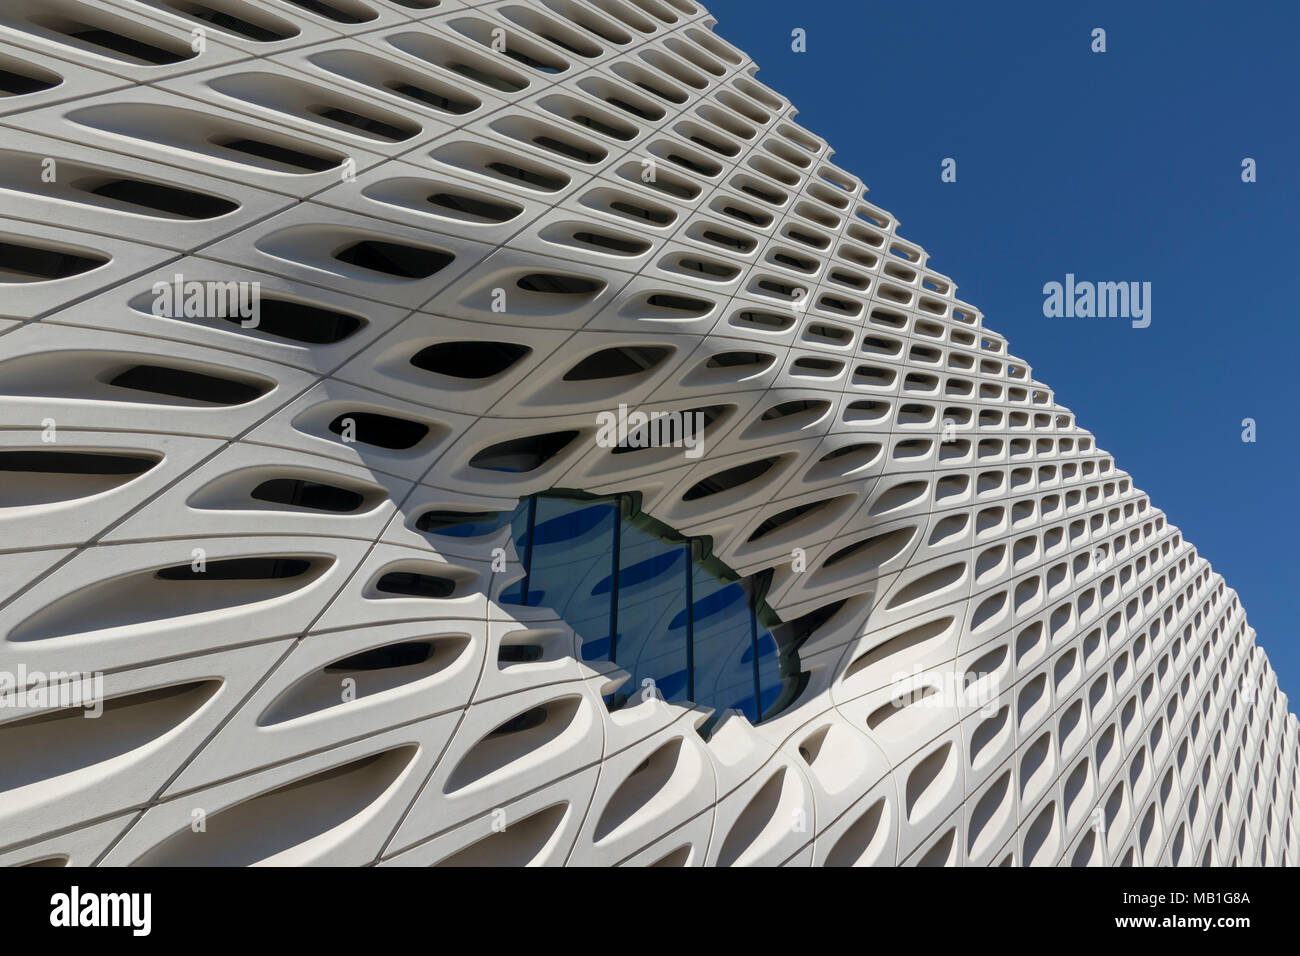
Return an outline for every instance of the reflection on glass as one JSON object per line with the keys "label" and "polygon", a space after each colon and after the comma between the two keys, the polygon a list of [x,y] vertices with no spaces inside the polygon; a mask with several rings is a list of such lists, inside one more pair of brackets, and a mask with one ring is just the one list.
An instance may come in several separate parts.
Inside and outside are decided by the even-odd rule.
{"label": "reflection on glass", "polygon": [[688,544],[664,541],[631,524],[625,524],[621,537],[620,564],[618,579],[618,633],[614,660],[633,676],[621,691],[630,695],[641,694],[650,680],[662,699],[676,702],[691,700],[687,650],[688,633],[685,612],[685,584],[690,565]]}
{"label": "reflection on glass", "polygon": [[531,531],[525,526],[522,535],[516,535],[516,549],[526,564],[527,600],[522,599],[523,582],[502,597],[505,601],[552,608],[583,638],[582,655],[587,660],[608,659],[610,646],[611,596],[609,590],[599,591],[597,585],[611,574],[613,540],[619,512],[613,502],[587,503],[547,497],[534,499]]}
{"label": "reflection on glass", "polygon": [[774,706],[779,701],[787,679],[781,675],[779,646],[769,630],[761,625],[757,625],[755,643],[757,654],[757,667],[761,706],[759,711],[761,719],[771,716]]}
{"label": "reflection on glass", "polygon": [[[622,508],[628,496],[582,500],[544,494],[524,499],[509,519],[515,551],[524,573],[501,594],[502,603],[552,607],[581,637],[581,656],[587,660],[613,660],[632,675],[611,702],[615,707],[652,689],[663,699],[738,710],[754,723],[772,715],[786,684],[778,641],[755,615],[752,582],[738,580],[715,560],[701,563],[692,552],[692,542],[643,517],[623,518]],[[442,519],[433,533],[461,536],[483,533],[504,526],[508,516],[466,515],[462,524]]]}
{"label": "reflection on glass", "polygon": [[753,662],[751,613],[747,594],[740,583],[720,580],[697,565],[693,573],[693,658],[697,698],[740,710],[752,721],[757,721],[759,714],[756,698],[755,671]]}

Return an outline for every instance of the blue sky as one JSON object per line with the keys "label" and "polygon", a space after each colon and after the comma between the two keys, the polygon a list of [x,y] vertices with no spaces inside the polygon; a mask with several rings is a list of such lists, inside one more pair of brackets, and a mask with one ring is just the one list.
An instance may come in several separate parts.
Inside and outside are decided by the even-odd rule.
{"label": "blue sky", "polygon": [[[925,246],[931,261],[1033,370],[1236,590],[1295,710],[1300,704],[1300,647],[1295,626],[1300,601],[1299,406],[1292,408],[1300,372],[1300,267],[1296,260],[1300,213],[1300,118],[1293,99],[1300,88],[1300,60],[1294,48],[1300,13],[1295,5],[1181,2],[1176,4],[999,2],[844,3],[827,0],[711,0],[719,34],[750,54],[761,68],[757,77],[793,100],[802,125],[831,142],[836,163],[868,184],[872,201],[899,217],[901,235]],[[1152,282],[1151,326],[1136,330],[1124,319],[1044,318],[1042,288],[1068,273],[1087,280]],[[1257,182],[1242,183],[1241,162],[1248,156],[1257,162]],[[791,52],[791,30],[806,30],[807,53]],[[956,159],[957,182],[941,182],[941,161]],[[1094,27],[1106,29],[1106,53],[1090,51]],[[1256,420],[1257,442],[1243,443],[1241,421]]]}

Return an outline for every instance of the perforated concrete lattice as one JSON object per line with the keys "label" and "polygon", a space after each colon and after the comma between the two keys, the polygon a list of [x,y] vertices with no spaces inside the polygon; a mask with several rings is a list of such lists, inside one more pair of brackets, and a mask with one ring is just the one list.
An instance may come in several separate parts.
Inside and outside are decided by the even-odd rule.
{"label": "perforated concrete lattice", "polygon": [[[1157,865],[1285,864],[1296,857],[1297,725],[1235,594],[1064,408],[852,177],[691,0],[8,0],[0,19],[0,672],[102,674],[103,716],[8,692],[0,724],[0,861],[12,864]],[[744,589],[731,662],[769,668],[747,715],[727,704],[747,687],[744,667],[704,705],[696,658],[685,691],[655,695],[613,651],[592,652],[604,611],[577,621],[529,599],[513,513],[556,495],[611,504],[670,533],[698,569]],[[600,414],[699,411],[700,449],[599,442]],[[615,608],[644,584],[616,568],[603,592]],[[684,624],[696,653],[706,608],[648,633]]]}

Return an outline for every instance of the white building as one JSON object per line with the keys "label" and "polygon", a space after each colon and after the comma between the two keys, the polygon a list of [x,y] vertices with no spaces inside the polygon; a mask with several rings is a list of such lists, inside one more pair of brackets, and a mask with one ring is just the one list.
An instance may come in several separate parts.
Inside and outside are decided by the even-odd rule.
{"label": "white building", "polygon": [[[1282,864],[1296,857],[1297,726],[1235,594],[983,320],[830,153],[691,0],[10,0],[0,21],[0,673],[16,676],[0,689],[0,861],[9,864],[945,864],[949,865]],[[101,716],[65,694],[70,674],[102,677]]]}

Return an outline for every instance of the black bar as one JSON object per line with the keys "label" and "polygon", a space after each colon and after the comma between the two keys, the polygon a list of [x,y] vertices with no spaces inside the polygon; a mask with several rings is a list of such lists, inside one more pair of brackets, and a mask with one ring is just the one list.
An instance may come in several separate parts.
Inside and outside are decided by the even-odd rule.
{"label": "black bar", "polygon": [[[194,949],[196,944],[282,945],[300,953],[314,945],[333,953],[354,939],[368,947],[409,932],[418,913],[435,916],[429,932],[495,947],[516,938],[534,947],[549,936],[573,945],[573,900],[616,887],[630,897],[651,898],[676,886],[696,900],[716,892],[809,894],[821,913],[856,912],[870,901],[862,929],[877,940],[912,935],[916,945],[1008,933],[1019,951],[1055,952],[1095,938],[1135,947],[1181,946],[1194,937],[1216,948],[1282,939],[1294,929],[1294,883],[1282,869],[1045,870],[989,869],[976,873],[910,869],[888,870],[698,870],[671,875],[656,870],[451,870],[374,867],[348,869],[307,867],[289,874],[277,869],[111,869],[25,868],[0,870],[6,944],[15,952],[27,952],[24,941],[37,938],[55,943],[102,942],[127,948],[142,942]],[[51,926],[60,895],[69,898],[74,885],[81,900],[88,894],[149,893],[149,934],[136,937],[131,926]],[[778,929],[760,918],[701,923],[702,943],[714,939],[741,945],[749,932],[771,943],[777,936],[814,953],[830,944],[808,921]],[[511,901],[528,899],[527,913],[521,916]],[[1186,925],[1191,919],[1211,921],[1208,929]]]}

